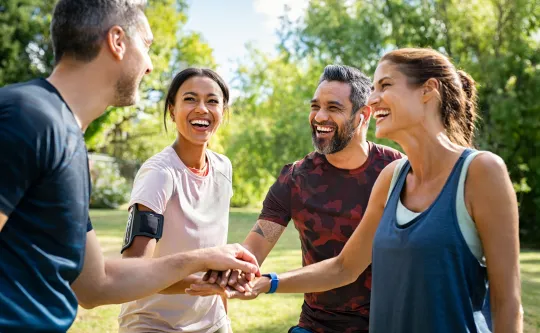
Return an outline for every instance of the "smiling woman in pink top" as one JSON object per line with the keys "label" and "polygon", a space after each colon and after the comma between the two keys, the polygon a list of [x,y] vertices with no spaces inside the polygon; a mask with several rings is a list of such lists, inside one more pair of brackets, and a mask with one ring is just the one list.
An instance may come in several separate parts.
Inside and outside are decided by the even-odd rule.
{"label": "smiling woman in pink top", "polygon": [[[163,236],[134,235],[131,217],[126,230],[126,238],[122,251],[123,257],[159,257],[180,252],[226,244],[227,238],[230,199],[232,195],[232,167],[228,158],[207,149],[209,140],[219,127],[228,108],[229,90],[222,78],[210,69],[188,68],[178,73],[172,82],[166,98],[164,120],[169,116],[176,125],[177,135],[175,142],[145,162],[136,176],[129,205],[133,216],[133,211],[150,212],[161,219]],[[228,332],[229,326],[225,301],[220,296],[197,297],[185,295],[184,290],[202,278],[202,274],[192,275],[158,294],[123,305],[119,316],[119,332],[125,333],[152,332],[186,332],[203,333]]]}

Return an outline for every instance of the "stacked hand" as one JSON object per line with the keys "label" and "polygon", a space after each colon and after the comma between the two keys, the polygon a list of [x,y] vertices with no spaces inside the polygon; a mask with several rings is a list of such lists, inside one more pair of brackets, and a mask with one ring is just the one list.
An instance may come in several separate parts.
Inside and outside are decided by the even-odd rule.
{"label": "stacked hand", "polygon": [[260,276],[259,268],[256,257],[239,244],[232,244],[219,247],[209,248],[200,250],[204,261],[204,268],[218,271],[237,270],[245,274],[249,274],[249,277]]}
{"label": "stacked hand", "polygon": [[201,283],[193,284],[186,291],[187,294],[196,296],[224,295],[231,300],[232,298],[248,300],[256,298],[260,293],[264,293],[268,291],[270,287],[270,280],[265,277],[260,277],[260,274],[246,273],[239,270],[232,270],[222,271],[210,270],[203,277]]}

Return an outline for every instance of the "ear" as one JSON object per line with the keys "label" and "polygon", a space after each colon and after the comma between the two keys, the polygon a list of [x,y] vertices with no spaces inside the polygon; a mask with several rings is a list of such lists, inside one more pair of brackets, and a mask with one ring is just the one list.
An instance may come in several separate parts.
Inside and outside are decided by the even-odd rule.
{"label": "ear", "polygon": [[423,93],[422,99],[423,103],[426,103],[432,99],[435,98],[439,99],[440,94],[439,91],[440,87],[440,83],[437,79],[431,78],[430,78],[423,84],[422,89],[422,95]]}
{"label": "ear", "polygon": [[359,111],[357,112],[356,117],[359,119],[357,120],[358,126],[364,126],[365,124],[369,124],[369,120],[371,116],[372,110],[373,109],[369,106],[367,105],[362,107],[361,107]]}
{"label": "ear", "polygon": [[122,60],[125,56],[127,47],[126,43],[127,39],[127,36],[123,28],[119,26],[114,26],[108,31],[106,40],[107,46],[111,53],[114,58],[118,60]]}
{"label": "ear", "polygon": [[171,118],[174,120],[174,105],[170,104],[168,106],[168,110]]}

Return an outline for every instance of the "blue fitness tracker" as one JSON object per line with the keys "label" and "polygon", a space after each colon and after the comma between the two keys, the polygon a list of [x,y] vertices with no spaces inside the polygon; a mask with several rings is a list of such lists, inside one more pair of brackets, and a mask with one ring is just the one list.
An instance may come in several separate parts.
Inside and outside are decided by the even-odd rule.
{"label": "blue fitness tracker", "polygon": [[279,279],[276,273],[271,273],[267,274],[263,274],[263,276],[270,278],[271,282],[270,290],[266,293],[268,294],[271,294],[275,292],[277,289],[279,283]]}

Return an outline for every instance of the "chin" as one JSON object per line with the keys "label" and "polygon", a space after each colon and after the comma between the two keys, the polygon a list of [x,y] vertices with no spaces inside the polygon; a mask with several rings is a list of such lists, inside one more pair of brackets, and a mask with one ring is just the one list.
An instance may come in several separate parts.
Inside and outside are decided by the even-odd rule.
{"label": "chin", "polygon": [[389,131],[383,128],[376,128],[375,133],[375,137],[378,139],[388,139],[389,137]]}

